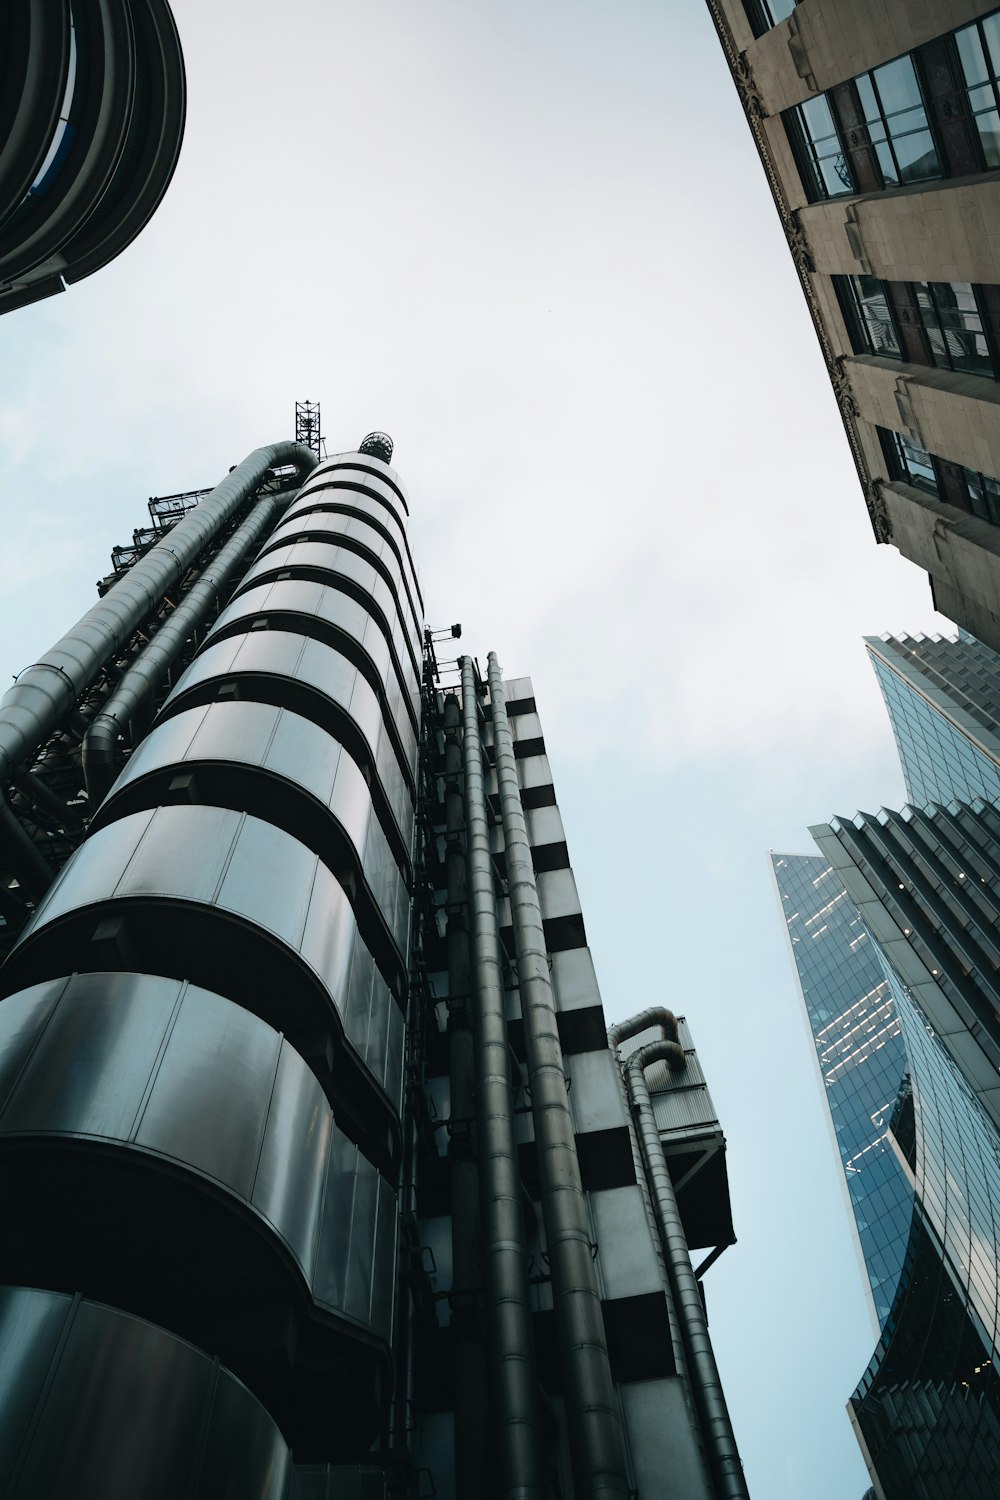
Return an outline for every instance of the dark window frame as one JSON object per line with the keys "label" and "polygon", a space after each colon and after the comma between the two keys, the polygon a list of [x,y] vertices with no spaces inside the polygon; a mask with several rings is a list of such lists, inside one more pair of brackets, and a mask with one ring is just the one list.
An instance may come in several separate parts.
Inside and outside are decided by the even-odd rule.
{"label": "dark window frame", "polygon": [[745,11],[755,39],[758,39],[790,16],[801,0],[791,0],[791,8],[787,14],[775,18],[769,0],[743,0]]}
{"label": "dark window frame", "polygon": [[[922,324],[926,335],[932,364],[936,367],[981,378],[997,380],[1000,369],[984,298],[977,284],[962,282],[911,282]],[[987,357],[992,368],[987,372],[956,364],[948,339],[949,332],[953,334],[959,331],[949,327],[940,314],[953,311],[942,301],[937,288],[968,286],[975,306],[975,311],[980,323],[980,333],[986,345]],[[924,307],[920,300],[921,289],[926,289],[926,296],[936,316],[933,327],[924,316]],[[932,334],[935,330],[940,334],[944,357],[939,358]],[[975,332],[966,328],[965,332]]]}
{"label": "dark window frame", "polygon": [[[989,524],[1000,527],[1000,478],[987,475],[929,453],[903,434],[890,429],[876,427],[890,481],[905,483]],[[924,456],[933,474],[933,481],[911,469],[905,449],[907,445]]]}
{"label": "dark window frame", "polygon": [[[977,121],[978,115],[990,112],[990,105],[986,104],[982,109],[976,107],[971,95],[973,89],[990,88],[993,99],[992,110],[1000,115],[1000,59],[993,63],[991,50],[984,29],[984,23],[996,17],[1000,12],[994,11],[954,30],[953,34],[958,62],[958,75],[964,88],[974,137],[983,165],[982,170],[997,170],[987,164],[985,150]],[[987,65],[987,78],[981,84],[970,84],[966,76],[958,37],[975,31]]]}
{"label": "dark window frame", "polygon": [[[855,273],[830,276],[855,354],[886,358],[996,381],[1000,380],[1000,356],[994,307],[1000,312],[1000,284],[994,287],[965,282],[892,282]],[[886,306],[884,325],[890,329],[897,348],[876,347],[871,335],[872,321],[864,314],[861,281],[873,282],[880,290]],[[981,336],[985,344],[989,370],[963,365],[949,345],[949,336],[964,333]],[[961,288],[969,288],[980,329],[957,329],[950,326],[948,317],[956,311],[945,299],[941,289],[947,287],[957,306]],[[935,346],[934,335],[940,335],[940,350]],[[928,305],[933,317],[926,316]]]}
{"label": "dark window frame", "polygon": [[833,285],[849,335],[852,349],[855,354],[893,359],[902,362],[904,358],[904,348],[894,304],[886,282],[874,277],[865,278],[878,283],[885,299],[887,315],[887,326],[891,329],[896,345],[895,353],[882,348],[876,349],[873,345],[869,332],[870,324],[862,309],[863,298],[859,296],[861,276],[854,274],[831,276]]}
{"label": "dark window frame", "polygon": [[[894,191],[919,183],[1000,170],[1000,23],[995,47],[991,52],[985,27],[1000,11],[995,10],[884,62],[782,112],[785,129],[810,203],[872,192]],[[912,67],[924,122],[895,134],[893,123],[919,106],[911,105],[887,111],[877,73],[906,59]],[[820,155],[816,147],[829,137],[813,137],[802,107],[822,97],[832,117],[841,151],[832,171],[845,185],[833,190],[819,163],[831,160],[831,154]],[[912,175],[913,163],[901,167],[897,146],[907,135],[928,134],[939,169],[919,176]],[[988,77],[978,84],[969,84],[957,39],[973,31],[982,53]],[[858,83],[865,79],[870,86],[884,140],[873,141]],[[997,159],[996,166],[989,165],[977,119],[995,112],[997,119],[994,148]],[[890,159],[898,180],[887,181],[879,150]],[[972,91],[991,90],[988,102],[974,102]]]}
{"label": "dark window frame", "polygon": [[[876,428],[890,480],[904,483],[940,498],[944,497],[937,457],[918,447],[914,441],[894,429]],[[933,480],[911,469],[904,446],[909,445],[926,458],[933,474]]]}

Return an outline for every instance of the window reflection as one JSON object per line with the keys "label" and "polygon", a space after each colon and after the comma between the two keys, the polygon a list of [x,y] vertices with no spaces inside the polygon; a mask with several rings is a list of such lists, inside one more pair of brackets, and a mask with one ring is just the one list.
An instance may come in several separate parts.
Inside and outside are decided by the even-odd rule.
{"label": "window reflection", "polygon": [[958,31],[955,37],[969,104],[987,169],[1000,168],[1000,95],[997,90],[1000,73],[1000,12],[990,16]]}
{"label": "window reflection", "polygon": [[913,62],[909,56],[904,56],[855,79],[871,141],[875,149],[886,187],[941,176],[941,167],[930,131]]}
{"label": "window reflection", "polygon": [[942,367],[995,378],[995,369],[986,338],[983,320],[972,284],[965,282],[919,282],[914,284],[922,323],[927,334],[932,357],[935,364]]}

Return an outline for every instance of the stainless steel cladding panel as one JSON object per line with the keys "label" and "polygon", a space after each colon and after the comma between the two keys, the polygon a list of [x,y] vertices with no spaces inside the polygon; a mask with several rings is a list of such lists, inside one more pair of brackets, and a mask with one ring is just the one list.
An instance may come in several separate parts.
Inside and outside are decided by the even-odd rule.
{"label": "stainless steel cladding panel", "polygon": [[[195,1168],[249,1202],[253,1191],[258,1153],[270,1122],[270,1110],[281,1043],[278,1034],[235,1004],[205,991],[193,998],[188,991],[174,1017],[164,1054],[154,1077],[147,1080],[152,1089],[131,1137],[136,1144]],[[307,1076],[317,1096],[321,1092],[311,1075]],[[67,1006],[64,999],[61,1011],[82,1009],[77,1005]],[[112,1065],[124,1070],[125,1060],[115,1059]],[[299,1073],[309,1073],[299,1059]]]}
{"label": "stainless steel cladding panel", "polygon": [[365,519],[336,512],[314,512],[284,519],[271,535],[259,555],[263,556],[279,547],[300,539],[338,544],[338,539],[346,538],[377,560],[379,570],[390,582],[401,610],[409,610],[414,625],[420,630],[421,617],[406,568],[402,565],[399,550],[385,535],[382,529]]}
{"label": "stainless steel cladding panel", "polygon": [[331,586],[314,580],[292,578],[251,588],[234,599],[219,616],[208,637],[212,641],[239,634],[245,634],[262,623],[269,629],[287,629],[325,641],[352,658],[376,688],[380,683],[390,701],[400,695],[406,712],[416,721],[417,713],[415,698],[419,687],[408,653],[379,619],[354,599]]}
{"label": "stainless steel cladding panel", "polygon": [[359,592],[372,598],[390,621],[397,619],[401,622],[414,667],[419,670],[421,647],[421,637],[400,585],[389,582],[372,562],[332,539],[329,543],[306,541],[292,542],[261,556],[247,572],[241,590],[250,584],[284,573],[291,575],[298,569],[307,576],[311,573],[327,574],[345,579]]}
{"label": "stainless steel cladding panel", "polygon": [[301,1264],[312,1268],[315,1283],[316,1250],[322,1197],[311,1190],[312,1183],[324,1182],[334,1127],[331,1113],[310,1072],[303,1068],[296,1054],[286,1045],[281,1051],[274,1082],[274,1096],[268,1113],[268,1125],[257,1162],[253,1188],[253,1205],[280,1229]]}
{"label": "stainless steel cladding panel", "polygon": [[[412,835],[412,770],[401,763],[372,688],[340,653],[315,641],[290,633],[261,631],[208,646],[189,667],[161,711],[162,720],[186,707],[214,699],[222,685],[247,683],[243,696],[291,707],[343,741],[355,756],[371,766],[407,847]],[[347,738],[353,728],[356,744]]]}
{"label": "stainless steel cladding panel", "polygon": [[301,493],[314,494],[341,488],[370,496],[396,518],[401,528],[405,528],[408,514],[408,509],[400,494],[401,487],[395,487],[385,479],[355,464],[337,463],[320,465],[313,471]]}
{"label": "stainless steel cladding panel", "polygon": [[[332,736],[311,721],[286,710],[252,702],[220,703],[189,709],[155,727],[129,761],[94,821],[95,829],[132,812],[165,800],[172,776],[188,770],[199,773],[198,800],[219,803],[266,818],[305,843],[334,871],[343,870],[348,846],[396,944],[401,963],[405,957],[408,895],[403,875],[375,812],[370,788],[356,762]],[[232,774],[237,767],[255,774],[253,781]],[[288,784],[289,795],[280,795],[273,778]],[[209,781],[205,770],[217,773]]]}
{"label": "stainless steel cladding panel", "polygon": [[[337,1128],[317,1081],[291,1046],[258,1018],[214,993],[148,976],[94,974],[42,985],[8,998],[0,1008],[0,1039],[4,1069],[0,1077],[0,1163],[29,1136],[34,1140],[34,1181],[42,1191],[47,1172],[71,1146],[101,1148],[91,1181],[115,1170],[114,1156],[145,1154],[150,1185],[158,1174],[157,1159],[173,1163],[175,1189],[193,1212],[180,1214],[170,1229],[190,1283],[213,1276],[207,1242],[214,1220],[195,1208],[205,1177],[253,1211],[293,1254],[313,1299],[370,1327],[374,1308],[380,1334],[387,1333],[386,1308],[391,1308],[394,1237],[377,1235],[381,1174]],[[143,1245],[144,1188],[135,1185],[128,1196],[105,1204],[97,1233],[115,1229],[107,1218],[118,1214],[136,1246]],[[80,1268],[87,1263],[86,1246],[67,1246],[63,1256]],[[275,1243],[270,1285],[280,1287],[282,1257]],[[23,1212],[15,1191],[8,1212]],[[85,1238],[90,1228],[77,1222],[74,1233]]]}
{"label": "stainless steel cladding panel", "polygon": [[[4,970],[7,991],[72,966],[85,969],[109,967],[101,947],[91,942],[100,914],[127,916],[130,934],[121,967],[138,967],[211,986],[287,1031],[321,1029],[347,1010],[347,984],[355,945],[364,947],[347,894],[319,857],[278,828],[229,809],[195,806],[170,806],[126,817],[93,834],[67,864],[45,898]],[[366,1058],[368,1024],[356,1041],[358,1057]],[[397,1005],[383,989],[385,1006]]]}
{"label": "stainless steel cladding panel", "polygon": [[393,546],[410,584],[418,609],[422,612],[423,602],[415,567],[404,530],[393,512],[383,502],[356,490],[319,485],[312,489],[300,490],[299,499],[287,508],[287,518],[308,516],[349,509],[360,514],[384,534]]}
{"label": "stainless steel cladding panel", "polygon": [[405,490],[395,470],[368,455],[360,455],[356,452],[336,455],[316,466],[310,477],[316,484],[345,482],[350,485],[364,488],[374,495],[383,497],[405,524],[410,512]]}
{"label": "stainless steel cladding panel", "polygon": [[99,1304],[51,1292],[0,1287],[0,1491],[11,1500],[136,1500],[176,1500],[180,1496],[202,1500],[284,1500],[292,1471],[291,1456],[274,1422],[253,1395],[225,1368],[190,1344],[153,1325]]}
{"label": "stainless steel cladding panel", "polygon": [[318,1301],[341,1309],[385,1338],[389,1338],[395,1281],[395,1198],[391,1188],[359,1151],[338,1133],[331,1142],[327,1193],[323,1204],[314,1293]]}
{"label": "stainless steel cladding panel", "polygon": [[388,648],[398,678],[409,694],[415,720],[419,715],[419,677],[406,635],[397,615],[385,613],[371,596],[345,583],[337,573],[322,568],[318,576],[270,576],[261,581],[244,582],[208,637],[209,641],[237,633],[238,620],[242,617],[269,619],[271,614],[303,615],[305,621],[300,632],[322,640],[337,633],[351,636],[376,660],[380,649]]}
{"label": "stainless steel cladding panel", "polygon": [[[2,1005],[0,1032],[4,1045],[0,1069],[0,1130],[5,1135],[46,1131],[129,1139],[137,1120],[144,1095],[171,1018],[171,1006],[165,1007],[163,983],[155,982],[138,991],[132,975],[80,975],[64,987],[72,992],[71,1004],[60,1006],[58,1024],[50,1024],[52,1012],[64,989],[59,983],[13,995]],[[177,983],[168,983],[167,995],[176,996]],[[24,1044],[37,1031],[29,1051]]]}

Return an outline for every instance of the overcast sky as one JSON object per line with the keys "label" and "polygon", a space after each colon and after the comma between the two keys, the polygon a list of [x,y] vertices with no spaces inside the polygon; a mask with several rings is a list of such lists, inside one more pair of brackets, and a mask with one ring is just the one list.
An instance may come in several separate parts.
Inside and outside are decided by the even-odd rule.
{"label": "overcast sky", "polygon": [[737,1243],[706,1276],[712,1332],[754,1500],[859,1500],[868,1480],[843,1408],[874,1347],[828,1132],[767,868],[766,849],[811,851],[807,824],[903,800],[901,776],[861,634],[949,628],[932,610],[926,578],[890,548],[876,546],[818,346],[724,57],[702,0],[354,0],[173,0],[189,77],[188,126],[176,177],[150,225],[117,262],[66,294],[0,321],[0,446],[5,535],[0,561],[0,678],[34,661],[93,600],[111,548],[146,521],[146,496],[213,484],[252,448],[292,434],[295,399],[320,400],[330,451],[352,447],[374,426],[390,431],[413,507],[412,537],[432,626],[463,622],[463,644],[481,659],[495,648],[508,675],[532,674],[609,1018],[660,1002],[687,1014],[728,1140]]}

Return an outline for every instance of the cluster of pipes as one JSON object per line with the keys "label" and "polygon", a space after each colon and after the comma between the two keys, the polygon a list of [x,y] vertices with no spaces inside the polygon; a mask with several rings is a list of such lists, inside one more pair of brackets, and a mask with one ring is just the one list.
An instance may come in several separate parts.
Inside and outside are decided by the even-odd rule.
{"label": "cluster of pipes", "polygon": [[[456,1492],[463,1497],[492,1489],[482,1472],[482,1396],[486,1383],[481,1342],[473,1336],[471,1316],[479,1265],[485,1285],[486,1334],[500,1475],[494,1491],[506,1500],[545,1500],[552,1490],[545,1471],[532,1324],[510,1048],[504,1010],[504,979],[486,795],[478,675],[470,658],[461,658],[461,703],[453,694],[445,700],[446,867],[449,920],[449,1044],[452,1129],[450,1150],[453,1212],[453,1317],[456,1357]],[[540,1181],[540,1201],[551,1280],[576,1500],[624,1500],[629,1494],[622,1431],[609,1360],[586,1200],[583,1191],[539,902],[500,667],[489,653],[488,687],[527,1075]],[[672,1013],[649,1009],[608,1034],[617,1061],[621,1041],[658,1025],[664,1039],[638,1049],[622,1068],[718,1500],[747,1500],[746,1485],[707,1330],[705,1313],[651,1104],[644,1069],[661,1058],[678,1071],[686,1062]],[[478,1143],[474,1154],[465,1122],[475,1118]],[[478,1266],[472,1250],[477,1209],[480,1217]]]}
{"label": "cluster of pipes", "polygon": [[[167,596],[246,509],[275,469],[293,468],[299,484],[317,463],[316,454],[298,443],[283,442],[254,451],[158,543],[46,653],[46,658],[23,671],[0,703],[0,788],[13,784],[23,800],[63,827],[81,825],[82,809],[62,805],[30,768],[37,753],[61,727],[79,715],[78,702],[157,614]],[[80,723],[82,766],[90,812],[95,811],[116,777],[115,750],[119,735],[144,733],[150,700],[180,656],[186,642],[221,604],[225,588],[237,575],[293,497],[295,488],[260,497],[124,672],[90,723]],[[0,789],[0,839],[6,862],[34,901],[49,887],[55,872]]]}

